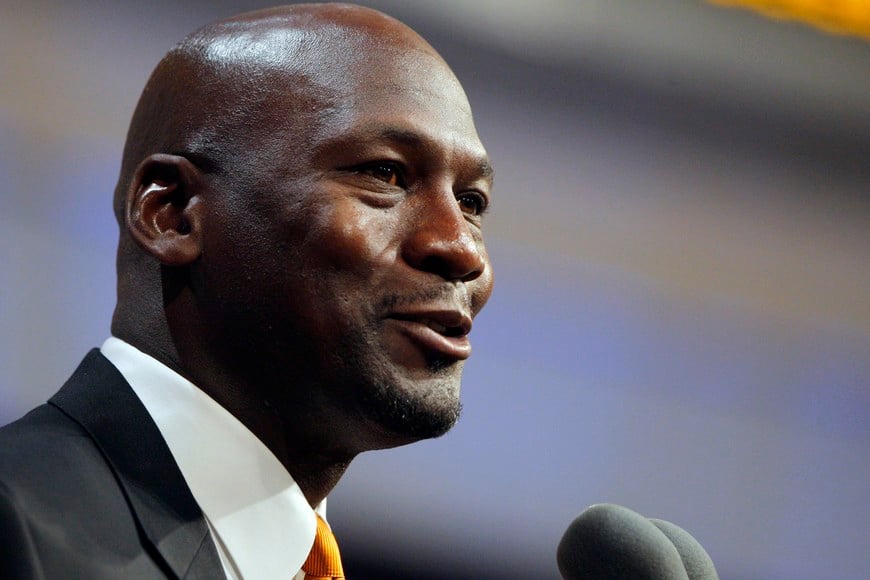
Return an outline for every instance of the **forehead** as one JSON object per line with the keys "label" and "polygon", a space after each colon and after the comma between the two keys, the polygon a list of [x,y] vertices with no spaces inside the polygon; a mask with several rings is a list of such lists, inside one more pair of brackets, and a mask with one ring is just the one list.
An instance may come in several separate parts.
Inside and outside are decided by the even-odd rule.
{"label": "forehead", "polygon": [[220,77],[219,86],[227,90],[227,115],[217,115],[216,124],[225,123],[234,140],[264,152],[274,147],[279,166],[295,157],[294,167],[331,143],[354,144],[383,141],[408,143],[415,140],[422,147],[485,161],[486,153],[477,135],[467,98],[458,80],[437,53],[413,32],[400,29],[393,36],[326,24],[315,31],[277,28],[233,30],[220,42],[211,41],[206,58]]}
{"label": "forehead", "polygon": [[471,109],[463,89],[453,73],[437,55],[424,50],[405,50],[395,47],[378,47],[363,54],[357,54],[351,61],[329,63],[327,72],[319,77],[318,84],[328,96],[327,113],[317,135],[318,140],[326,142],[335,140],[388,141],[406,145],[441,147],[472,157],[485,158],[486,154],[475,129]]}

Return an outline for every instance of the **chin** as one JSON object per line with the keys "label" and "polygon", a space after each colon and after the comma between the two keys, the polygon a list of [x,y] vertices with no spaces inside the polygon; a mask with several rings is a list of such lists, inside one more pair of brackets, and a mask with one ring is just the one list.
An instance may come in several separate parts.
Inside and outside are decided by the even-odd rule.
{"label": "chin", "polygon": [[464,360],[449,359],[412,350],[401,356],[382,349],[379,338],[347,332],[343,337],[343,343],[333,350],[335,354],[325,369],[330,373],[330,382],[336,386],[337,403],[372,427],[375,445],[381,448],[393,447],[424,439],[435,438],[445,434],[457,423],[461,412],[460,385]]}
{"label": "chin", "polygon": [[450,368],[444,368],[425,379],[417,378],[409,378],[381,385],[371,391],[369,396],[362,401],[364,414],[397,440],[406,442],[439,437],[449,431],[457,422],[461,413],[461,405],[459,397],[459,373]]}

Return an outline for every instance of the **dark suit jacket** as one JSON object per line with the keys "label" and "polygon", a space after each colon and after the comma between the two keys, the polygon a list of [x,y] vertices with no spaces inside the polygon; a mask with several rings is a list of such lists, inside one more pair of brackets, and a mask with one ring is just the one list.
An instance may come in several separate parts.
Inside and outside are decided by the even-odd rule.
{"label": "dark suit jacket", "polygon": [[222,568],[204,519],[160,433],[138,398],[114,366],[95,349],[90,352],[69,380],[51,400],[0,431],[0,579],[52,579],[223,578]]}

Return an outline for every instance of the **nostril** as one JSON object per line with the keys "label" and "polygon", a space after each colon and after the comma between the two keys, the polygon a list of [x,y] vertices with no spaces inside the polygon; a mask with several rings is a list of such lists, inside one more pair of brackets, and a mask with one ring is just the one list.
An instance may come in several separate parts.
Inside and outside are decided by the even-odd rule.
{"label": "nostril", "polygon": [[425,271],[435,273],[444,278],[450,278],[449,272],[450,268],[446,260],[442,257],[438,255],[431,255],[426,256],[420,261],[419,268]]}
{"label": "nostril", "polygon": [[469,281],[479,277],[482,272],[484,267],[483,260],[474,255],[438,255],[436,254],[427,256],[418,263],[418,268],[422,270],[436,274],[447,280]]}

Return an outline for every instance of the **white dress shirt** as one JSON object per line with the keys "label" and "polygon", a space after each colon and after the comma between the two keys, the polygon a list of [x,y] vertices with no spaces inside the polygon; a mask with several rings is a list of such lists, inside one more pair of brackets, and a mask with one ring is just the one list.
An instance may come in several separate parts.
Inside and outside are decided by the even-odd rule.
{"label": "white dress shirt", "polygon": [[325,500],[313,511],[301,490],[283,466],[261,441],[230,413],[193,384],[155,359],[116,337],[111,337],[101,346],[101,352],[119,370],[143,404],[160,431],[193,495],[203,512],[228,580],[249,580],[302,579],[305,575],[300,570],[313,544],[316,528],[315,512],[325,517]]}

